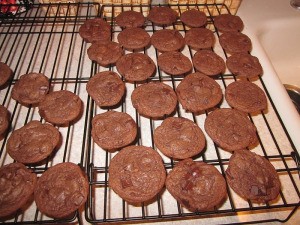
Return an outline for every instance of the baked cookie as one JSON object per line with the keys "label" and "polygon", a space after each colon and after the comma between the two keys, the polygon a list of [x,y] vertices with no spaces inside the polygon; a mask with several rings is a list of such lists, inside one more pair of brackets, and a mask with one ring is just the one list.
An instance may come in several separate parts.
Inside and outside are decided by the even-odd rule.
{"label": "baked cookie", "polygon": [[167,177],[166,182],[166,188],[172,195],[180,204],[188,209],[193,212],[202,211],[210,211],[214,210],[214,207],[218,207],[223,201],[227,195],[226,187],[226,183],[224,178],[216,168],[212,165],[207,164],[203,162],[196,162],[189,158],[184,160],[177,163],[173,170],[171,170]]}
{"label": "baked cookie", "polygon": [[148,16],[147,17],[150,21],[157,25],[163,26],[164,25],[170,25],[175,22],[176,22],[178,16],[177,12],[172,9],[168,7],[152,7],[149,12]]}
{"label": "baked cookie", "polygon": [[106,67],[112,64],[116,63],[117,60],[123,55],[123,51],[120,44],[119,44],[115,42],[109,41],[105,43],[99,42],[95,42],[89,47],[87,51],[88,57],[92,60],[96,62],[100,65]]}
{"label": "baked cookie", "polygon": [[153,61],[148,55],[140,53],[130,53],[123,56],[117,61],[116,66],[116,67],[118,71],[126,80],[131,82],[138,81],[142,81],[146,80],[153,75],[156,69],[155,63]]}
{"label": "baked cookie", "polygon": [[194,67],[200,72],[201,72],[206,75],[211,76],[222,74],[224,73],[226,68],[224,60],[217,54],[214,52],[210,50],[200,50],[198,51],[197,51],[192,59]]}
{"label": "baked cookie", "polygon": [[226,100],[230,106],[239,110],[247,113],[251,113],[261,111],[266,109],[267,107],[267,99],[265,94],[263,90],[255,84],[248,81],[239,80],[230,84],[229,84],[225,90],[225,96]]}
{"label": "baked cookie", "polygon": [[197,9],[189,9],[191,10],[184,11],[180,16],[180,20],[186,25],[190,27],[201,27],[206,25],[207,21],[206,15],[204,12],[196,10]]}
{"label": "baked cookie", "polygon": [[107,150],[114,149],[118,149],[122,147],[126,146],[130,144],[135,140],[137,133],[137,126],[135,122],[129,114],[122,112],[111,111],[107,111],[107,112],[94,116],[92,123],[92,130],[91,132],[94,142],[102,148]]}
{"label": "baked cookie", "polygon": [[235,109],[223,108],[221,109],[217,109],[210,113],[207,117],[205,121],[204,127],[207,133],[215,143],[219,146],[224,150],[229,151],[233,151],[243,149],[257,143],[256,127],[247,117],[246,113],[240,111]]}
{"label": "baked cookie", "polygon": [[101,18],[93,18],[95,19],[90,19],[85,21],[83,25],[79,28],[79,34],[86,42],[91,43],[96,41],[99,42],[104,42],[102,43],[109,41],[111,38],[111,28],[110,24],[105,21]]}
{"label": "baked cookie", "polygon": [[205,145],[205,138],[203,133],[199,126],[191,120],[185,118],[173,117],[169,117],[164,120],[160,126],[155,129],[154,134],[154,142],[158,149],[165,155],[172,158],[179,159],[183,159],[187,158],[192,157],[198,154],[204,149]]}
{"label": "baked cookie", "polygon": [[16,161],[24,164],[28,164],[40,162],[48,157],[58,145],[60,140],[60,134],[57,128],[49,124],[43,124],[38,121],[31,121],[24,126],[12,132],[11,136],[9,138],[6,145],[8,154]]}
{"label": "baked cookie", "polygon": [[220,34],[219,40],[220,44],[227,54],[232,54],[244,52],[250,52],[252,49],[252,44],[250,38],[246,35],[239,32],[226,32],[221,35]]}
{"label": "baked cookie", "polygon": [[26,168],[27,167],[20,163],[11,163],[0,168],[0,180],[1,178],[0,187],[1,192],[0,195],[0,218],[8,216],[14,213],[24,205],[25,205],[30,198],[32,196],[37,179],[37,176],[30,170]]}
{"label": "baked cookie", "polygon": [[172,51],[176,51],[182,49],[184,46],[184,39],[180,32],[176,30],[163,29],[161,30],[155,31],[151,37],[151,43],[158,51],[163,52]]}
{"label": "baked cookie", "polygon": [[8,129],[10,122],[10,116],[9,112],[6,107],[5,107],[1,105],[0,106],[0,136]]}
{"label": "baked cookie", "polygon": [[232,55],[226,60],[226,64],[228,68],[232,73],[234,75],[240,77],[253,78],[262,75],[263,71],[262,67],[257,57],[255,57],[247,53],[237,53]]}
{"label": "baked cookie", "polygon": [[219,84],[213,79],[201,73],[197,72],[188,75],[180,82],[176,89],[177,96],[179,101],[184,109],[193,112],[198,113],[202,111],[213,107],[217,105],[222,99],[222,92]]}
{"label": "baked cookie", "polygon": [[119,103],[124,95],[126,90],[124,82],[121,80],[118,74],[112,71],[104,71],[96,74],[92,77],[89,80],[86,86],[86,89],[88,93],[92,98],[98,106],[103,107],[109,106],[113,106]]}
{"label": "baked cookie", "polygon": [[186,32],[185,37],[185,43],[192,48],[196,50],[212,48],[215,42],[215,37],[212,31],[206,28],[192,28]]}
{"label": "baked cookie", "polygon": [[83,104],[80,98],[75,94],[74,93],[67,90],[59,90],[61,91],[56,91],[49,93],[39,105],[39,114],[48,122],[59,125],[64,125],[72,121],[73,121],[79,117],[81,113]]}
{"label": "baked cookie", "polygon": [[220,14],[214,18],[214,24],[218,31],[223,32],[227,32],[242,31],[244,27],[244,26],[243,22],[239,16],[228,14]]}
{"label": "baked cookie", "polygon": [[168,85],[163,83],[157,82],[153,82],[138,86],[132,93],[131,98],[133,106],[141,115],[148,117],[157,118],[161,118],[166,115],[170,115],[175,109],[177,104],[177,97],[173,89]]}
{"label": "baked cookie", "polygon": [[124,148],[113,157],[110,163],[109,170],[109,177],[108,182],[110,187],[122,198],[126,201],[130,203],[141,203],[152,199],[160,192],[164,185],[166,177],[166,173],[161,156],[154,150],[152,148],[143,146],[129,146]]}
{"label": "baked cookie", "polygon": [[63,218],[69,216],[82,206],[83,206],[87,199],[89,186],[87,176],[81,169],[78,165],[68,162],[64,162],[51,167],[45,171],[39,179],[34,190],[34,198],[38,209],[43,213],[50,217],[57,218]]}
{"label": "baked cookie", "polygon": [[159,55],[158,60],[158,65],[162,71],[163,71],[171,75],[181,75],[190,72],[192,69],[192,64],[189,58],[184,55],[180,52],[174,51],[170,52],[165,52]]}
{"label": "baked cookie", "polygon": [[37,104],[42,101],[45,97],[49,90],[49,81],[48,77],[43,74],[39,73],[28,73],[30,74],[26,74],[22,75],[12,88],[12,98],[19,102],[20,104],[24,105]]}
{"label": "baked cookie", "polygon": [[142,13],[131,10],[129,11],[124,11],[119,14],[116,18],[116,24],[123,28],[127,28],[140,27],[144,26],[146,20]]}
{"label": "baked cookie", "polygon": [[281,187],[279,177],[274,167],[268,160],[261,156],[247,150],[236,150],[230,158],[228,167],[225,173],[226,175],[227,181],[231,188],[239,195],[245,199],[254,201],[255,202],[264,203],[276,199],[279,194]]}
{"label": "baked cookie", "polygon": [[125,49],[130,50],[141,49],[149,45],[150,41],[150,36],[144,29],[140,28],[126,28],[118,34],[117,38],[120,45],[124,47]]}
{"label": "baked cookie", "polygon": [[0,62],[0,86],[4,85],[9,79],[12,75],[13,73],[9,66],[2,62]]}

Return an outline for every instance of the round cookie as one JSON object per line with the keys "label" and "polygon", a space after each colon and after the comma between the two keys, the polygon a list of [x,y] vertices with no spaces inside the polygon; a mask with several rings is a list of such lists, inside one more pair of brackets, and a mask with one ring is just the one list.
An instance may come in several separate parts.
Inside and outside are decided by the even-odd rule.
{"label": "round cookie", "polygon": [[152,7],[149,12],[148,17],[147,15],[148,20],[149,20],[154,23],[154,24],[163,26],[164,25],[169,25],[175,22],[176,22],[178,16],[177,12],[172,9],[168,7]]}
{"label": "round cookie", "polygon": [[105,43],[99,42],[94,42],[87,50],[88,57],[92,60],[97,62],[100,65],[106,67],[112,64],[116,63],[117,60],[123,55],[123,51],[120,44],[119,44],[115,42],[109,41]]}
{"label": "round cookie", "polygon": [[262,67],[257,57],[255,57],[247,53],[237,53],[232,55],[226,60],[226,64],[228,68],[232,73],[234,75],[240,77],[252,78],[257,76],[262,75],[263,71]]}
{"label": "round cookie", "polygon": [[20,163],[11,163],[0,168],[0,191],[1,189],[0,198],[0,218],[8,216],[16,212],[20,208],[27,203],[31,196],[32,196],[37,179],[37,176],[30,170],[26,168],[27,167]]}
{"label": "round cookie", "polygon": [[226,100],[230,106],[244,112],[249,113],[265,110],[267,107],[267,99],[265,94],[264,91],[255,84],[248,81],[239,80],[230,84],[229,84],[225,90],[225,96]]}
{"label": "round cookie", "polygon": [[2,62],[0,62],[0,86],[4,85],[9,79],[12,75],[13,73],[9,66]]}
{"label": "round cookie", "polygon": [[30,74],[26,74],[22,75],[12,88],[12,98],[19,102],[20,104],[25,105],[36,104],[42,101],[45,97],[49,90],[49,81],[48,77],[43,74],[39,73],[28,73]]}
{"label": "round cookie", "polygon": [[207,117],[205,121],[204,127],[207,133],[215,143],[219,146],[224,150],[229,151],[233,151],[243,149],[257,143],[256,127],[247,117],[246,113],[240,111],[235,109],[223,108],[221,109],[217,109],[210,113]]}
{"label": "round cookie", "polygon": [[186,32],[185,37],[185,43],[192,48],[196,50],[212,48],[215,42],[215,37],[212,31],[206,28],[192,28]]}
{"label": "round cookie", "polygon": [[244,52],[250,52],[252,48],[252,44],[250,38],[246,35],[239,32],[226,32],[221,35],[220,34],[219,41],[221,46],[222,46],[226,53],[231,54],[239,53]]}
{"label": "round cookie", "polygon": [[124,11],[119,14],[116,18],[116,22],[120,27],[125,28],[140,27],[144,26],[146,20],[142,13],[131,10],[127,11]]}
{"label": "round cookie", "polygon": [[176,89],[177,96],[179,101],[184,109],[193,112],[198,113],[202,111],[213,107],[217,105],[222,99],[222,92],[220,86],[216,81],[209,77],[201,73],[197,72],[188,75],[180,82]]}
{"label": "round cookie", "polygon": [[7,142],[7,152],[12,158],[18,162],[26,164],[35,163],[39,162],[47,158],[53,151],[59,143],[60,139],[60,134],[57,128],[49,124],[43,124],[38,121],[31,121],[24,126],[17,130],[13,131]]}
{"label": "round cookie", "polygon": [[83,25],[79,28],[79,34],[86,42],[91,43],[96,41],[100,42],[104,42],[102,43],[109,41],[111,38],[111,29],[110,24],[105,21],[101,18],[97,18],[93,19],[90,19],[85,21]]}
{"label": "round cookie", "polygon": [[140,28],[126,28],[118,34],[117,38],[120,45],[129,50],[141,49],[149,45],[150,41],[150,36],[144,29]]}
{"label": "round cookie", "polygon": [[57,218],[62,218],[70,216],[74,212],[82,206],[83,206],[87,199],[89,186],[87,176],[81,169],[78,165],[68,162],[64,162],[51,167],[45,171],[39,179],[34,190],[34,196],[37,207],[40,211],[50,217]]}
{"label": "round cookie", "polygon": [[176,30],[163,29],[161,30],[155,31],[151,37],[151,43],[157,50],[161,52],[174,51],[180,50],[184,45],[184,39],[180,32]]}
{"label": "round cookie", "polygon": [[183,12],[180,17],[181,21],[186,25],[190,27],[201,27],[206,25],[207,21],[206,15],[204,12],[196,10],[197,9],[192,9]]}
{"label": "round cookie", "polygon": [[214,24],[218,31],[223,32],[227,32],[242,31],[244,27],[244,26],[243,22],[239,16],[228,14],[220,14],[214,18]]}
{"label": "round cookie", "polygon": [[166,182],[166,188],[179,203],[188,209],[193,212],[206,211],[212,211],[216,207],[220,205],[226,197],[227,195],[226,183],[224,178],[216,168],[212,165],[207,164],[203,162],[196,162],[189,158],[184,160],[177,163],[173,170],[171,170],[167,177]]}
{"label": "round cookie", "polygon": [[164,120],[160,126],[155,129],[154,134],[154,142],[158,149],[165,155],[172,158],[179,159],[183,159],[187,158],[192,157],[198,154],[204,149],[205,145],[205,138],[203,133],[199,126],[191,120],[185,118],[173,117],[169,117]]}
{"label": "round cookie", "polygon": [[153,75],[156,69],[155,63],[153,61],[148,55],[140,53],[130,53],[123,56],[117,61],[116,66],[117,69],[120,74],[128,81],[134,82],[135,81],[142,81],[146,80]]}
{"label": "round cookie", "polygon": [[40,102],[39,107],[39,114],[48,122],[59,125],[63,125],[75,120],[76,119],[80,116],[82,110],[82,106],[83,104],[80,98],[75,94],[74,93],[67,90],[62,90],[58,91],[55,91],[48,94],[42,102]]}
{"label": "round cookie", "polygon": [[163,83],[157,82],[153,82],[138,86],[132,93],[131,98],[133,106],[141,115],[148,117],[157,118],[161,118],[166,115],[170,115],[175,109],[177,104],[177,97],[173,89],[168,85]]}
{"label": "round cookie", "polygon": [[158,65],[162,71],[163,71],[171,75],[181,75],[191,71],[192,69],[192,64],[189,58],[184,55],[180,52],[174,51],[170,52],[165,52],[159,55],[158,60]]}
{"label": "round cookie", "polygon": [[126,146],[130,144],[135,140],[137,133],[137,126],[135,122],[130,115],[126,113],[113,111],[109,111],[104,113],[94,116],[92,123],[92,132],[91,132],[93,139],[101,148],[109,150],[112,149],[117,149]]}
{"label": "round cookie", "polygon": [[212,76],[224,73],[226,68],[224,60],[218,55],[214,52],[210,50],[201,50],[197,51],[192,59],[194,67],[200,72],[204,73],[205,75]]}
{"label": "round cookie", "polygon": [[225,173],[229,186],[239,195],[245,199],[255,201],[253,202],[264,203],[276,199],[279,194],[281,187],[279,177],[274,167],[268,160],[261,156],[247,150],[236,150],[230,158],[228,167]]}
{"label": "round cookie", "polygon": [[10,121],[10,116],[9,112],[6,107],[5,107],[1,105],[0,106],[0,135],[1,135],[8,129]]}
{"label": "round cookie", "polygon": [[110,163],[109,170],[109,177],[108,182],[110,187],[122,198],[126,201],[130,203],[141,203],[152,199],[160,192],[164,185],[166,177],[166,172],[163,163],[162,159],[158,153],[150,147],[140,146],[129,146],[124,148],[113,157]]}
{"label": "round cookie", "polygon": [[92,98],[98,106],[103,107],[109,106],[113,106],[119,103],[124,95],[125,93],[125,84],[120,78],[118,74],[112,71],[104,71],[96,74],[92,77],[89,80],[86,86],[86,89],[88,93]]}

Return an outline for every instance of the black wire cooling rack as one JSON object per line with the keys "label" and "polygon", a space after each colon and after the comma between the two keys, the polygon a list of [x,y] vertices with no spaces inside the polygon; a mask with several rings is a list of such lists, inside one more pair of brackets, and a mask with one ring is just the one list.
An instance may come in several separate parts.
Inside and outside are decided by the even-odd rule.
{"label": "black wire cooling rack", "polygon": [[[100,16],[110,23],[112,32],[112,40],[117,40],[117,36],[121,29],[115,23],[115,16],[123,10],[135,10],[141,12],[146,16],[153,5],[102,5],[91,3],[64,3],[59,4],[33,4],[31,9],[20,14],[0,18],[0,60],[8,64],[14,72],[14,76],[5,87],[1,87],[0,98],[1,104],[6,106],[11,114],[11,128],[1,140],[0,160],[1,166],[13,161],[6,153],[5,146],[10,133],[32,120],[42,120],[36,107],[23,107],[11,98],[12,87],[21,75],[30,72],[41,72],[49,77],[52,90],[66,89],[78,94],[84,103],[84,111],[81,119],[74,124],[66,127],[58,127],[64,139],[59,149],[43,163],[29,167],[39,175],[49,167],[58,163],[69,161],[79,164],[87,173],[89,180],[89,191],[88,200],[84,208],[80,210],[71,218],[64,220],[54,220],[43,215],[38,211],[34,203],[19,211],[11,218],[6,218],[1,222],[11,224],[41,224],[74,222],[80,224],[91,223],[123,222],[128,223],[132,222],[161,221],[177,219],[219,217],[225,218],[233,216],[231,223],[262,223],[275,221],[284,222],[290,218],[299,206],[300,193],[299,170],[298,164],[299,156],[287,132],[264,83],[262,78],[252,81],[261,87],[266,93],[268,97],[268,110],[260,114],[248,116],[258,129],[259,144],[253,151],[264,156],[274,165],[282,183],[282,188],[278,200],[262,204],[257,204],[242,199],[238,196],[227,186],[228,197],[222,206],[212,211],[192,213],[181,207],[167,191],[163,190],[152,202],[138,206],[128,204],[115,194],[108,185],[108,171],[110,160],[117,153],[104,151],[94,143],[91,137],[91,119],[97,114],[110,110],[122,111],[131,115],[138,125],[138,138],[135,144],[149,146],[157,150],[153,140],[153,133],[162,121],[145,118],[139,115],[133,107],[130,98],[132,91],[141,83],[126,83],[127,93],[120,104],[114,108],[104,109],[97,107],[86,91],[86,83],[95,73],[106,70],[117,71],[115,66],[104,68],[89,60],[86,51],[90,44],[85,43],[77,33],[84,20]],[[198,8],[206,13],[208,21],[207,27],[214,31],[217,40],[213,49],[218,54],[226,60],[227,56],[218,43],[219,34],[213,23],[213,17],[221,13],[230,13],[226,5],[214,4],[204,5],[167,5],[180,13],[189,8]],[[214,165],[224,175],[230,157],[230,153],[223,151],[214,144],[206,134],[207,146],[204,152],[193,159]],[[184,76],[171,77],[163,72],[158,67],[155,75],[147,80],[164,82],[175,89]],[[197,115],[185,111],[179,104],[173,116],[189,118],[195,122],[204,130],[204,120],[210,111]],[[179,20],[171,26],[165,27],[158,27],[148,21],[144,29],[151,35],[158,29],[178,29],[183,35],[188,29]],[[223,92],[228,84],[235,81],[235,77],[227,71],[223,75],[215,78],[222,88]],[[145,54],[149,55],[157,65],[158,53],[152,46],[143,50]],[[170,171],[177,162],[162,155],[166,170]],[[195,51],[186,46],[182,52],[191,59]],[[238,220],[236,215],[246,213],[253,216],[243,221]],[[225,100],[218,107],[224,108],[229,107]],[[269,216],[260,218],[254,217],[265,213]]]}

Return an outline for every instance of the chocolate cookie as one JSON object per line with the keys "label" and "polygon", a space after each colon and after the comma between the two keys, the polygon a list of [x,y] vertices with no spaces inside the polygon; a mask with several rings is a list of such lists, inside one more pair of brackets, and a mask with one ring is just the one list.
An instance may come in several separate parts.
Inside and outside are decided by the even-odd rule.
{"label": "chocolate cookie", "polygon": [[226,64],[228,68],[232,73],[233,75],[241,77],[252,78],[257,76],[262,75],[263,71],[262,67],[257,57],[255,57],[247,53],[236,53],[231,56],[226,60]]}
{"label": "chocolate cookie", "polygon": [[166,52],[159,55],[158,60],[158,65],[162,71],[163,71],[171,75],[181,75],[185,73],[190,72],[192,69],[192,64],[189,58],[184,55],[180,52],[174,51],[170,52]]}
{"label": "chocolate cookie", "polygon": [[231,54],[239,53],[244,52],[250,52],[252,48],[252,44],[250,38],[246,35],[239,32],[226,32],[219,36],[219,41],[226,53]]}
{"label": "chocolate cookie", "polygon": [[192,59],[194,66],[196,69],[197,70],[205,74],[205,75],[212,76],[224,73],[226,68],[224,60],[217,54],[214,52],[210,50],[200,50],[198,51],[197,51]]}
{"label": "chocolate cookie", "polygon": [[81,100],[77,95],[72,92],[65,90],[59,90],[61,91],[56,91],[49,93],[51,94],[46,95],[45,99],[39,104],[39,114],[48,122],[59,125],[63,125],[75,120],[76,119],[80,116],[82,110],[82,106],[83,104]]}
{"label": "chocolate cookie", "polygon": [[120,32],[117,37],[118,41],[121,45],[122,46],[128,50],[141,49],[149,45],[150,41],[150,36],[144,29],[140,28],[127,28]]}
{"label": "chocolate cookie", "polygon": [[0,186],[0,218],[8,216],[16,212],[20,208],[27,203],[31,196],[32,196],[37,179],[37,176],[30,170],[26,168],[27,167],[20,163],[11,163],[0,168],[0,181],[1,179]]}
{"label": "chocolate cookie", "polygon": [[0,86],[4,85],[9,79],[12,75],[13,73],[9,66],[8,67],[5,63],[1,62],[0,63]]}
{"label": "chocolate cookie", "polygon": [[120,44],[119,44],[115,42],[109,41],[105,43],[99,42],[95,42],[88,48],[87,52],[88,56],[91,60],[95,61],[100,65],[105,67],[115,63],[123,54],[123,51]]}
{"label": "chocolate cookie", "polygon": [[34,196],[37,207],[40,211],[50,217],[57,218],[62,218],[67,217],[70,215],[82,206],[83,206],[87,199],[88,191],[89,186],[87,176],[81,169],[78,165],[68,162],[64,162],[51,167],[42,174],[38,181],[34,190]]}
{"label": "chocolate cookie", "polygon": [[153,75],[156,69],[155,63],[153,61],[148,55],[140,53],[130,53],[123,56],[117,61],[116,66],[117,69],[120,74],[128,81],[134,82],[135,81],[142,81],[146,80]]}
{"label": "chocolate cookie", "polygon": [[154,23],[154,24],[163,26],[164,25],[169,25],[175,22],[176,22],[178,16],[177,12],[172,9],[168,7],[152,7],[149,12],[148,17],[147,15],[148,20],[149,20]]}
{"label": "chocolate cookie", "polygon": [[20,104],[25,105],[36,104],[42,101],[45,97],[49,90],[49,79],[44,74],[38,73],[31,73],[27,74],[21,75],[19,79],[15,84],[12,90],[12,98],[19,102]]}
{"label": "chocolate cookie", "polygon": [[49,124],[43,124],[38,121],[31,121],[24,126],[17,130],[13,131],[7,142],[7,152],[12,158],[18,162],[26,164],[35,163],[39,162],[47,158],[53,151],[59,143],[60,139],[60,134],[57,128]]}
{"label": "chocolate cookie", "polygon": [[243,149],[257,143],[256,127],[248,118],[246,114],[236,109],[223,108],[221,109],[217,109],[215,110],[207,116],[204,126],[207,133],[215,143],[225,150],[228,151],[233,151]]}
{"label": "chocolate cookie", "polygon": [[157,82],[153,82],[138,86],[132,93],[131,98],[133,106],[141,115],[148,117],[156,118],[160,118],[166,115],[170,115],[175,109],[177,104],[177,98],[175,93],[172,88],[168,85],[163,83]]}
{"label": "chocolate cookie", "polygon": [[180,17],[181,21],[186,25],[190,27],[201,27],[206,25],[207,21],[206,15],[204,12],[196,10],[197,9],[192,9],[183,12]]}
{"label": "chocolate cookie", "polygon": [[104,71],[94,75],[94,76],[90,78],[86,86],[86,89],[89,95],[90,95],[97,105],[101,107],[106,106],[113,106],[120,102],[122,98],[125,93],[125,84],[120,78],[118,74],[112,71]]}
{"label": "chocolate cookie", "polygon": [[239,16],[228,14],[220,14],[214,18],[214,24],[218,31],[223,32],[227,32],[242,31],[244,26],[243,22]]}
{"label": "chocolate cookie", "polygon": [[268,160],[261,156],[247,150],[237,150],[230,158],[228,167],[226,171],[226,175],[227,181],[231,188],[239,195],[244,198],[248,200],[252,200],[255,202],[264,203],[276,199],[280,191],[281,187],[279,177],[274,167]]}
{"label": "chocolate cookie", "polygon": [[142,13],[131,10],[129,11],[124,11],[119,14],[116,18],[116,22],[120,27],[125,28],[140,27],[144,26],[146,20]]}
{"label": "chocolate cookie", "polygon": [[155,31],[151,37],[151,44],[159,51],[163,52],[172,51],[176,51],[181,49],[184,45],[184,39],[180,32],[176,30],[162,29],[162,30]]}
{"label": "chocolate cookie", "polygon": [[154,134],[154,142],[157,147],[164,155],[177,159],[183,159],[187,158],[192,157],[198,154],[204,149],[205,145],[205,138],[203,132],[197,124],[190,120],[185,118],[173,117],[169,117],[164,120],[160,126],[155,129]]}
{"label": "chocolate cookie", "polygon": [[186,32],[185,39],[185,43],[192,48],[196,50],[212,48],[215,42],[215,37],[212,31],[206,28],[192,28]]}
{"label": "chocolate cookie", "polygon": [[126,146],[130,144],[135,140],[137,133],[137,126],[135,122],[130,115],[126,113],[113,111],[110,111],[94,116],[92,123],[92,132],[91,132],[94,142],[98,144],[101,148],[110,150],[111,149],[117,149]]}
{"label": "chocolate cookie", "polygon": [[222,99],[222,92],[220,86],[216,81],[209,77],[201,73],[197,72],[188,75],[180,82],[176,89],[177,96],[179,101],[184,109],[189,111],[198,113],[202,111],[213,107],[217,105]]}
{"label": "chocolate cookie", "polygon": [[111,38],[111,29],[110,24],[105,21],[101,18],[97,18],[93,19],[90,19],[85,21],[83,25],[79,28],[79,34],[86,42],[91,43],[96,41],[100,42],[104,42],[102,43],[109,41]]}
{"label": "chocolate cookie", "polygon": [[0,135],[1,135],[8,129],[10,120],[10,116],[9,112],[6,107],[5,107],[1,105],[0,106]]}
{"label": "chocolate cookie", "polygon": [[185,159],[185,160],[178,162],[174,168],[168,175],[166,181],[166,188],[179,203],[188,209],[193,212],[200,211],[212,211],[216,207],[220,205],[227,195],[226,186],[225,180],[218,170],[212,165],[207,164],[203,162],[196,162],[191,159]]}
{"label": "chocolate cookie", "polygon": [[160,192],[164,185],[166,177],[166,172],[163,163],[162,159],[158,153],[151,148],[143,146],[128,146],[120,151],[119,153],[114,156],[110,163],[109,170],[109,185],[119,196],[125,200],[130,203],[141,203],[152,199]]}
{"label": "chocolate cookie", "polygon": [[249,113],[265,110],[267,107],[267,99],[265,94],[264,91],[255,84],[248,81],[239,80],[228,85],[225,91],[225,97],[227,101],[230,106],[244,112]]}

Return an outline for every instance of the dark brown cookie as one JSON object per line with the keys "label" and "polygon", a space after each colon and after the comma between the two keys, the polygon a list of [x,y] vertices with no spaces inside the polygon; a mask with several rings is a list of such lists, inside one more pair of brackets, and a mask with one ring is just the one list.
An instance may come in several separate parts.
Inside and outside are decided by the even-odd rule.
{"label": "dark brown cookie", "polygon": [[166,177],[166,172],[163,163],[162,159],[158,153],[150,147],[140,146],[128,146],[120,151],[119,153],[114,156],[110,163],[109,170],[109,186],[122,198],[130,203],[139,203],[147,201],[152,199],[160,192],[164,185]]}
{"label": "dark brown cookie", "polygon": [[192,28],[186,32],[185,39],[185,43],[195,50],[212,48],[215,42],[215,37],[212,31],[206,28]]}
{"label": "dark brown cookie", "polygon": [[94,76],[90,78],[86,86],[86,89],[88,93],[92,98],[98,106],[102,107],[107,106],[113,106],[120,102],[122,98],[125,93],[125,84],[120,78],[118,74],[112,71],[104,71],[94,75]]}
{"label": "dark brown cookie", "polygon": [[222,92],[220,86],[216,81],[209,77],[201,73],[197,72],[188,75],[181,81],[176,89],[177,96],[179,101],[185,110],[192,112],[198,113],[202,111],[213,107],[217,105],[222,99]]}
{"label": "dark brown cookie", "polygon": [[176,22],[178,16],[177,12],[172,9],[168,7],[152,7],[150,10],[147,18],[152,22],[157,25],[161,25],[161,26],[165,25],[169,25],[175,22]]}
{"label": "dark brown cookie", "polygon": [[155,32],[154,33],[151,37],[151,44],[159,51],[163,52],[172,51],[176,51],[181,49],[184,45],[184,39],[180,32],[176,30],[163,29]]}
{"label": "dark brown cookie", "polygon": [[146,20],[142,13],[131,10],[129,11],[124,11],[119,14],[116,18],[116,22],[120,27],[125,28],[140,27],[144,26]]}
{"label": "dark brown cookie", "polygon": [[204,12],[196,10],[197,9],[192,9],[183,12],[180,17],[181,21],[186,25],[190,27],[201,27],[206,25],[207,21],[206,15]]}
{"label": "dark brown cookie", "polygon": [[146,80],[153,75],[156,69],[155,63],[153,61],[148,55],[140,53],[130,53],[123,56],[117,61],[116,66],[117,69],[120,74],[128,81],[134,82],[135,81],[142,81]]}
{"label": "dark brown cookie", "polygon": [[219,41],[226,53],[231,54],[245,52],[250,52],[252,49],[252,44],[250,38],[246,35],[239,32],[226,32],[219,36]]}
{"label": "dark brown cookie", "polygon": [[45,97],[49,90],[49,79],[44,74],[38,73],[31,73],[27,74],[21,75],[19,79],[15,84],[12,90],[12,98],[19,102],[20,104],[25,105],[36,104],[42,101]]}
{"label": "dark brown cookie", "polygon": [[109,41],[105,43],[99,42],[95,42],[88,48],[87,52],[88,56],[91,60],[95,61],[100,65],[105,67],[115,63],[123,54],[123,51],[120,44],[119,44],[115,42]]}
{"label": "dark brown cookie", "polygon": [[223,32],[242,31],[244,27],[244,26],[243,22],[239,16],[228,14],[220,14],[214,18],[214,24],[218,31]]}
{"label": "dark brown cookie", "polygon": [[30,170],[26,168],[27,167],[20,163],[11,163],[0,168],[0,192],[1,190],[0,197],[0,218],[11,215],[24,205],[25,205],[30,198],[32,196],[37,179],[37,176]]}
{"label": "dark brown cookie", "polygon": [[261,111],[266,109],[267,107],[267,99],[265,94],[264,91],[255,84],[248,81],[244,81],[240,80],[232,83],[228,85],[225,91],[225,97],[227,101],[230,106],[244,112],[249,113]]}
{"label": "dark brown cookie", "polygon": [[262,67],[257,57],[255,57],[247,53],[237,53],[232,55],[226,60],[226,64],[229,70],[231,71],[233,75],[241,77],[251,78],[256,77],[260,75],[262,75],[263,71]]}
{"label": "dark brown cookie", "polygon": [[167,177],[166,182],[166,188],[179,203],[188,209],[193,212],[200,211],[210,211],[214,210],[214,207],[218,207],[227,196],[226,185],[225,180],[218,170],[212,165],[207,164],[203,162],[196,162],[191,159],[186,159],[177,163],[173,170],[171,170]]}
{"label": "dark brown cookie", "polygon": [[177,97],[173,89],[168,85],[163,83],[157,82],[153,82],[138,86],[132,93],[131,98],[133,106],[141,115],[148,117],[157,118],[161,118],[166,115],[170,115],[175,109],[177,104]]}
{"label": "dark brown cookie", "polygon": [[116,149],[121,148],[130,144],[135,140],[137,133],[137,127],[135,122],[130,115],[126,113],[113,111],[110,111],[94,116],[92,123],[92,132],[91,132],[94,142],[98,144],[101,148],[109,150],[112,149]]}
{"label": "dark brown cookie", "polygon": [[164,155],[177,159],[183,159],[187,158],[192,157],[198,154],[204,149],[205,145],[205,138],[203,132],[197,124],[190,120],[185,118],[173,117],[169,117],[164,120],[160,126],[155,129],[154,134],[154,142],[157,147]]}
{"label": "dark brown cookie", "polygon": [[4,85],[9,79],[12,75],[13,73],[9,66],[8,67],[5,63],[1,62],[0,63],[0,86]]}
{"label": "dark brown cookie", "polygon": [[34,195],[35,201],[39,210],[43,213],[50,217],[57,218],[62,218],[67,217],[70,215],[82,206],[83,206],[87,199],[88,191],[89,186],[87,176],[81,169],[78,165],[68,162],[64,162],[51,167],[42,174],[38,181],[34,190]]}
{"label": "dark brown cookie", "polygon": [[140,28],[127,28],[120,32],[117,37],[118,41],[124,48],[128,50],[141,49],[149,45],[150,41],[150,36],[144,29]]}
{"label": "dark brown cookie", "polygon": [[5,107],[1,105],[0,106],[0,135],[1,135],[8,129],[10,120],[10,116],[9,112],[6,107]]}
{"label": "dark brown cookie", "polygon": [[276,199],[279,194],[281,187],[279,177],[274,167],[268,160],[261,156],[247,150],[237,150],[230,158],[228,167],[225,173],[226,175],[227,181],[231,188],[239,195],[244,198],[248,200],[252,200],[255,202],[264,203]]}
{"label": "dark brown cookie", "polygon": [[171,75],[181,75],[191,71],[192,69],[192,64],[189,58],[184,55],[180,52],[174,51],[170,52],[166,52],[159,55],[158,60],[158,65],[162,71],[163,71]]}
{"label": "dark brown cookie", "polygon": [[106,42],[110,40],[111,38],[111,29],[110,24],[105,21],[101,18],[96,18],[94,19],[90,19],[85,21],[83,25],[79,28],[79,34],[86,42],[91,43],[96,41],[101,42]]}
{"label": "dark brown cookie", "polygon": [[24,126],[17,130],[13,131],[7,142],[7,152],[12,158],[18,162],[26,164],[35,163],[39,162],[47,158],[53,151],[59,143],[60,139],[60,134],[57,128],[49,124],[43,124],[38,121],[31,121]]}
{"label": "dark brown cookie", "polygon": [[83,104],[81,100],[77,95],[72,92],[65,90],[59,90],[61,91],[56,91],[49,93],[51,94],[46,95],[45,99],[39,104],[39,114],[48,122],[59,125],[64,125],[76,119],[80,116],[82,110],[82,106]]}
{"label": "dark brown cookie", "polygon": [[256,127],[248,118],[246,113],[240,111],[235,109],[223,108],[221,109],[217,109],[215,110],[207,116],[204,126],[207,133],[215,143],[225,150],[228,151],[233,151],[243,149],[257,143]]}

